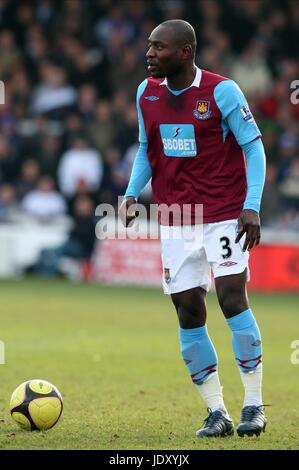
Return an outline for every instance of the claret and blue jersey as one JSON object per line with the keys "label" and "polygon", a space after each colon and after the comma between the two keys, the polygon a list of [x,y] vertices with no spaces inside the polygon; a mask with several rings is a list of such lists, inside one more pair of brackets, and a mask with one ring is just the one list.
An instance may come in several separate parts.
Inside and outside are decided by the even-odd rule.
{"label": "claret and blue jersey", "polygon": [[136,157],[126,195],[138,197],[140,192],[149,179],[152,178],[153,196],[158,204],[203,204],[204,223],[233,219],[239,216],[242,208],[250,208],[258,212],[264,179],[264,153],[259,131],[243,94],[240,89],[232,80],[197,68],[195,79],[190,87],[177,91],[170,90],[167,84],[167,79],[145,79],[139,87],[137,94],[137,103],[140,147]]}

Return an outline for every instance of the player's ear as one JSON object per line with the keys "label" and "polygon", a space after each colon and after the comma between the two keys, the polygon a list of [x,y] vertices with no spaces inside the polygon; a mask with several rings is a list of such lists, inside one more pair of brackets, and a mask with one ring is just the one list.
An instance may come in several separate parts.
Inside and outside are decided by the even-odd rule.
{"label": "player's ear", "polygon": [[182,47],[181,51],[182,49],[182,58],[185,60],[191,57],[192,57],[193,52],[192,51],[192,46],[190,44],[186,44]]}

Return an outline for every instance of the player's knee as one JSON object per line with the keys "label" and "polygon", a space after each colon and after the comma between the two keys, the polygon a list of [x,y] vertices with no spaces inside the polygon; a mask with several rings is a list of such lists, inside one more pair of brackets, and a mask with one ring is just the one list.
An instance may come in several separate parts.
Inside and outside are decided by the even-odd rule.
{"label": "player's knee", "polygon": [[172,300],[177,312],[178,317],[180,326],[187,329],[199,327],[204,325],[206,321],[206,314],[205,301],[200,295],[181,293],[178,294],[172,294]]}
{"label": "player's knee", "polygon": [[182,293],[172,294],[171,298],[172,298],[173,303],[178,313],[181,312],[185,312],[187,313],[191,316],[197,316],[200,312],[202,302],[202,298],[194,293],[184,292]]}
{"label": "player's knee", "polygon": [[248,308],[247,299],[241,294],[228,292],[223,295],[218,297],[219,303],[222,310],[226,318],[228,318],[236,315],[242,312]]}
{"label": "player's knee", "polygon": [[177,312],[180,328],[187,329],[198,328],[204,326],[206,322],[206,316],[199,311],[196,312],[182,309],[179,309]]}

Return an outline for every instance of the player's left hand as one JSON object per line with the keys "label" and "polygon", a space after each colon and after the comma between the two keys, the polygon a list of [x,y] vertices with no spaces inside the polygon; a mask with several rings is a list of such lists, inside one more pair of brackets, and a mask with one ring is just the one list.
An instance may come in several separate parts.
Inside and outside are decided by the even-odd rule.
{"label": "player's left hand", "polygon": [[248,209],[244,209],[241,213],[238,219],[238,233],[236,238],[235,243],[239,242],[239,241],[245,233],[246,236],[242,250],[244,252],[248,249],[249,252],[252,249],[254,245],[258,245],[260,241],[261,234],[260,229],[260,219],[259,215],[256,211]]}

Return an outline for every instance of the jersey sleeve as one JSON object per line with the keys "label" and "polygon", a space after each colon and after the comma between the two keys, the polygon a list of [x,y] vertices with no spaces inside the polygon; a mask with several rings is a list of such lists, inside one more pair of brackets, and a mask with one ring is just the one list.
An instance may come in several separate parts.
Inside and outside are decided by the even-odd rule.
{"label": "jersey sleeve", "polygon": [[152,174],[151,167],[147,155],[147,144],[141,142],[135,158],[128,186],[125,193],[125,198],[130,196],[138,198],[142,190],[151,178]]}
{"label": "jersey sleeve", "polygon": [[261,133],[250,110],[245,97],[238,85],[233,80],[224,80],[215,87],[214,93],[214,97],[217,105],[222,114],[222,118],[234,135],[237,141],[240,146],[244,145],[256,139],[261,136]]}
{"label": "jersey sleeve", "polygon": [[147,138],[145,129],[144,122],[140,105],[140,98],[142,95],[147,85],[147,79],[146,79],[138,86],[136,100],[136,105],[138,117],[139,133],[139,142],[142,144],[147,144]]}
{"label": "jersey sleeve", "polygon": [[138,117],[139,133],[139,141],[140,145],[135,158],[131,174],[127,189],[125,193],[125,197],[132,196],[138,198],[142,190],[151,178],[152,173],[150,164],[147,155],[147,140],[143,117],[140,105],[140,98],[145,89],[147,84],[147,80],[144,80],[139,86],[137,91],[136,104]]}
{"label": "jersey sleeve", "polygon": [[247,194],[246,198],[244,202],[243,209],[251,209],[259,212],[260,208],[263,189],[265,180],[265,176],[266,158],[264,148],[261,139],[257,139],[253,141],[246,144],[242,146],[245,155],[246,161],[247,187]]}

